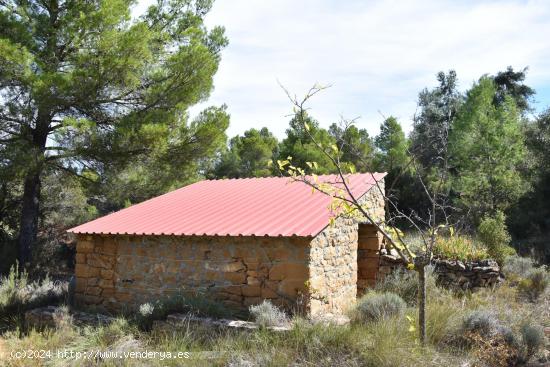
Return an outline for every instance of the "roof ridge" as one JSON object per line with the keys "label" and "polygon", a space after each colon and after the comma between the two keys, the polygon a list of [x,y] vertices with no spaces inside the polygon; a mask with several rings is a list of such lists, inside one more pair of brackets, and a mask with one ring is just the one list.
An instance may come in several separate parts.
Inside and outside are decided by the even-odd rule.
{"label": "roof ridge", "polygon": [[[290,176],[267,176],[263,177],[249,177],[227,178],[206,178],[196,182],[201,182],[206,181],[211,182],[222,181],[257,180],[270,179],[274,179],[293,178]],[[370,174],[371,176],[382,174],[386,174],[386,172],[379,172],[376,171],[372,172],[363,172],[349,173],[345,173],[344,176],[353,176]],[[316,175],[317,177],[334,176],[338,176],[338,173],[330,173],[326,174],[309,174],[304,177],[310,177]]]}

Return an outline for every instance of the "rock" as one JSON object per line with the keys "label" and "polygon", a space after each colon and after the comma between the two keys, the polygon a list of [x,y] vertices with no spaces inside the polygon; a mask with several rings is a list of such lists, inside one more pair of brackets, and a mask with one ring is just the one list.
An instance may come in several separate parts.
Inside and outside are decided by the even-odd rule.
{"label": "rock", "polygon": [[319,323],[328,326],[334,325],[335,326],[341,326],[346,325],[350,323],[350,320],[348,316],[328,313],[326,314],[319,315],[311,320],[314,323]]}
{"label": "rock", "polygon": [[484,287],[491,287],[501,282],[503,278],[498,265],[495,260],[485,260],[468,262],[464,262],[457,260],[433,259],[434,268],[434,272],[437,278],[437,283],[448,288],[456,288],[464,290],[468,289],[472,290]]}
{"label": "rock", "polygon": [[[195,323],[208,328],[225,328],[239,330],[254,330],[259,329],[259,326],[253,322],[238,320],[216,319],[205,317],[200,317],[193,314],[169,314],[165,321],[153,321],[153,330],[163,332],[174,332],[179,328],[186,327],[191,323]],[[270,326],[266,329],[277,332],[284,332],[292,329],[292,325],[286,325],[284,326]]]}
{"label": "rock", "polygon": [[110,323],[116,319],[109,316],[101,314],[95,314],[77,311],[71,311],[66,308],[55,306],[47,306],[27,311],[25,314],[25,322],[27,326],[32,328],[57,327],[66,321],[78,326],[91,325],[105,325]]}

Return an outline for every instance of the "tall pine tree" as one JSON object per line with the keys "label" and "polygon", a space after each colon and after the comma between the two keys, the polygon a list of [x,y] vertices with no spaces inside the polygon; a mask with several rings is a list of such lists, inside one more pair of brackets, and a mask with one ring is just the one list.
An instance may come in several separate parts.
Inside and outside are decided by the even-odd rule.
{"label": "tall pine tree", "polygon": [[474,221],[478,220],[485,214],[493,215],[499,210],[506,210],[525,190],[525,184],[518,170],[525,154],[524,138],[521,129],[521,117],[515,102],[511,96],[506,96],[503,102],[498,105],[493,104],[497,91],[495,84],[491,78],[483,77],[468,91],[466,100],[459,113],[450,137],[450,146],[452,161],[456,175],[454,186],[459,195],[458,203],[465,208],[472,211]]}
{"label": "tall pine tree", "polygon": [[[160,145],[166,155],[175,155],[180,161],[197,159],[193,143],[206,135],[222,136],[227,125],[223,110],[213,109],[189,125],[186,112],[188,107],[206,98],[212,87],[212,81],[220,60],[220,52],[227,42],[222,28],[216,27],[208,31],[202,21],[212,6],[212,0],[186,0],[160,1],[141,17],[132,19],[132,0],[104,0],[76,1],[54,0],[5,0],[0,3],[0,137],[3,166],[15,164],[25,168],[19,234],[19,259],[22,264],[30,260],[32,244],[36,241],[40,205],[41,175],[47,169],[57,169],[80,174],[84,168],[92,171],[103,168],[105,162],[128,159],[137,155],[157,154],[154,147]],[[17,162],[8,158],[17,156]]]}

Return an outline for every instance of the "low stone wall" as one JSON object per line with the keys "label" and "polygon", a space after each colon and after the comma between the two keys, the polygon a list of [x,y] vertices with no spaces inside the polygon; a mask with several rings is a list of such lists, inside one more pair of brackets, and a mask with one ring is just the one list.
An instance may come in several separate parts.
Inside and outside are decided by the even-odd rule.
{"label": "low stone wall", "polygon": [[[432,262],[437,283],[443,287],[451,289],[473,290],[484,287],[492,287],[497,285],[504,280],[498,265],[495,260],[485,260],[466,262],[455,260],[434,259]],[[379,280],[399,269],[405,269],[403,261],[394,253],[385,253],[380,256]]]}
{"label": "low stone wall", "polygon": [[483,287],[494,287],[504,279],[500,271],[500,269],[495,260],[488,260],[484,260],[468,262],[464,262],[456,260],[434,260],[434,271],[438,283],[444,287],[466,290],[468,289],[472,290]]}

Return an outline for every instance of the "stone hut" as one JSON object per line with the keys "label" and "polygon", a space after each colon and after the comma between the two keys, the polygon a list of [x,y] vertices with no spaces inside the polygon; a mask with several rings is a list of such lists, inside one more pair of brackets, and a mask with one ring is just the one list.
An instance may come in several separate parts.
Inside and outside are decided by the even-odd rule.
{"label": "stone hut", "polygon": [[[80,304],[110,311],[131,310],[143,303],[189,292],[200,292],[236,309],[244,309],[267,298],[281,306],[291,308],[300,305],[311,316],[326,313],[338,314],[344,312],[368,286],[376,281],[379,265],[378,253],[383,240],[372,224],[348,216],[338,215],[329,196],[314,190],[306,184],[283,177],[213,180],[201,181],[89,222],[69,230],[77,236],[75,301]],[[349,175],[346,179],[353,195],[358,198],[371,215],[378,220],[384,217],[384,173],[366,173]],[[318,176],[318,182],[336,182],[337,176]]]}

